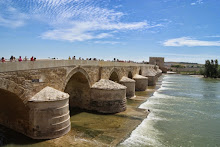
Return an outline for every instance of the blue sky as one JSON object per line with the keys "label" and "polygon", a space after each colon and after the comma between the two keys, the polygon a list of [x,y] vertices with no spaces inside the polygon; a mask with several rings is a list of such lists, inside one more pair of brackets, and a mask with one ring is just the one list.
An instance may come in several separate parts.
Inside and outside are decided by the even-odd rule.
{"label": "blue sky", "polygon": [[220,1],[218,0],[0,0],[0,55],[8,58],[12,55],[17,56],[35,56],[39,58],[57,57],[55,58],[65,59],[69,56],[84,57],[82,58],[93,57],[104,59],[110,59],[117,58],[125,60],[147,61],[150,56],[158,56],[165,57],[165,61],[178,61],[204,63],[206,59],[220,59]]}

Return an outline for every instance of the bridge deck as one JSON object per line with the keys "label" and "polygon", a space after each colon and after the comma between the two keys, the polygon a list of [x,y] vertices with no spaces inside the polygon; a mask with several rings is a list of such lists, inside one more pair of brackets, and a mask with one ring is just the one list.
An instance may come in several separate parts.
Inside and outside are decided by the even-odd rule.
{"label": "bridge deck", "polygon": [[38,60],[36,61],[31,61],[13,62],[8,62],[0,63],[0,72],[18,71],[23,70],[30,70],[37,69],[50,68],[59,67],[76,66],[98,66],[102,67],[111,66],[119,66],[117,67],[124,66],[152,66],[154,65],[136,63],[120,62],[102,61],[84,60]]}

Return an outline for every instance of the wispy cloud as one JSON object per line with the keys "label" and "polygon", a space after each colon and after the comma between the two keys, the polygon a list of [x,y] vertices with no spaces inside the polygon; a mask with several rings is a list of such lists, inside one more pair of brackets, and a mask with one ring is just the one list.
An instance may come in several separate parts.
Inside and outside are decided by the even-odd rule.
{"label": "wispy cloud", "polygon": [[[0,26],[8,27],[13,28],[15,28],[20,27],[25,25],[25,21],[27,20],[28,16],[25,14],[20,12],[15,8],[14,7],[5,5],[5,3],[0,3],[1,4],[5,7],[0,14]],[[3,15],[4,14],[6,15]]]}
{"label": "wispy cloud", "polygon": [[118,8],[124,7],[122,5],[118,5],[113,7],[117,9]]}
{"label": "wispy cloud", "polygon": [[125,44],[120,42],[114,41],[94,41],[94,43],[99,44],[113,44],[111,45],[120,44]]}
{"label": "wispy cloud", "polygon": [[[26,6],[20,6],[21,0],[11,1],[13,0],[7,0],[11,6],[15,6],[19,8],[24,14],[28,15],[30,19],[32,19],[43,22],[48,25],[52,28],[41,34],[40,36],[42,39],[59,40],[64,40],[72,42],[77,41],[82,41],[94,39],[98,39],[109,38],[115,35],[110,32],[116,31],[120,32],[121,31],[137,30],[148,29],[154,27],[162,27],[161,23],[152,25],[145,20],[138,22],[125,22],[121,19],[126,15],[122,12],[120,12],[113,9],[109,9],[104,7],[107,2],[100,0],[93,1],[89,0],[30,0],[24,4]],[[7,23],[13,24],[18,27],[25,24],[25,19],[16,19],[12,17],[12,18],[7,19],[0,16],[0,25],[3,24],[7,27]]]}
{"label": "wispy cloud", "polygon": [[191,3],[191,5],[203,4],[203,0],[196,0],[196,1]]}
{"label": "wispy cloud", "polygon": [[163,43],[164,46],[171,46],[175,47],[186,46],[190,47],[197,46],[220,46],[220,41],[206,41],[198,40],[188,37],[183,37],[179,38],[176,38],[167,40],[164,42]]}
{"label": "wispy cloud", "polygon": [[208,36],[204,36],[206,37],[211,38],[220,38],[220,35],[212,35]]}

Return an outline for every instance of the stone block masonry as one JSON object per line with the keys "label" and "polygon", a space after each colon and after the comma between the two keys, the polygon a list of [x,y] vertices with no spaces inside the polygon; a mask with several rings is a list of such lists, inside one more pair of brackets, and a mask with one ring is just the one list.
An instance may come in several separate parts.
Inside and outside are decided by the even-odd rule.
{"label": "stone block masonry", "polygon": [[114,62],[94,61],[78,60],[44,60],[32,62],[14,62],[0,63],[0,124],[22,133],[34,139],[49,139],[59,137],[67,133],[71,128],[70,122],[69,107],[77,107],[88,110],[96,111],[102,113],[114,113],[121,112],[126,110],[126,98],[133,97],[136,91],[143,91],[147,89],[148,83],[154,84],[157,78],[161,73],[157,66],[154,65],[144,64]]}

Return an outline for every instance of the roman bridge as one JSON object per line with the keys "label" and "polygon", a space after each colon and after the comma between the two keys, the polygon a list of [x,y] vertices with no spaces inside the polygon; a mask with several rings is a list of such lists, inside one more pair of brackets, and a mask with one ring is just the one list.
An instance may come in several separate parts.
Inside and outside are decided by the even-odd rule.
{"label": "roman bridge", "polygon": [[71,129],[69,107],[77,107],[88,110],[104,113],[115,113],[127,110],[126,109],[126,98],[130,98],[135,96],[135,91],[142,91],[146,90],[148,85],[155,85],[157,79],[162,73],[158,66],[146,64],[127,63],[119,62],[93,61],[83,60],[41,60],[37,61],[11,62],[0,63],[0,124],[1,124],[35,139],[47,139],[59,137],[67,133]]}

